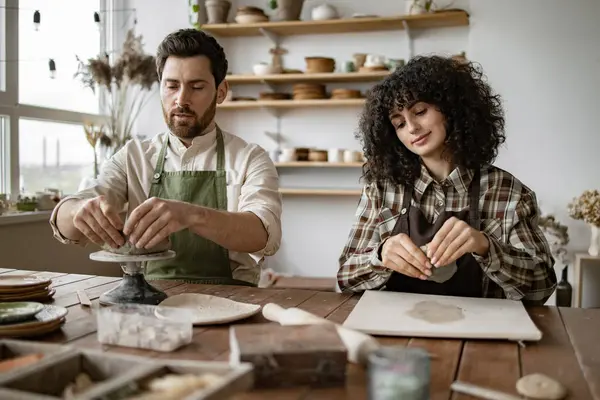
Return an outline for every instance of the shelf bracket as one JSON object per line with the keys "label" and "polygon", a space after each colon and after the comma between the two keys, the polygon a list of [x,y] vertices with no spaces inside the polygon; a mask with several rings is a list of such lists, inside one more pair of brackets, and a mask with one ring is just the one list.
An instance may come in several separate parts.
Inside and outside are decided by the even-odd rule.
{"label": "shelf bracket", "polygon": [[272,41],[275,46],[275,47],[279,47],[280,43],[280,36],[264,28],[259,28],[259,30],[263,36],[267,38]]}
{"label": "shelf bracket", "polygon": [[281,115],[281,110],[277,108],[274,108],[266,106],[267,107],[263,107],[263,109],[273,116],[279,119]]}
{"label": "shelf bracket", "polygon": [[261,78],[261,83],[266,85],[270,88],[272,92],[276,92],[277,90],[277,85],[276,85],[272,82],[262,79]]}
{"label": "shelf bracket", "polygon": [[278,149],[279,148],[281,144],[281,134],[278,132],[274,132],[264,131],[265,135],[275,142],[274,143],[277,145]]}
{"label": "shelf bracket", "polygon": [[407,21],[403,20],[402,22],[404,29],[406,32],[407,39],[407,43],[408,55],[407,53],[408,58],[406,59],[410,60],[414,55],[414,48],[413,37],[411,29]]}

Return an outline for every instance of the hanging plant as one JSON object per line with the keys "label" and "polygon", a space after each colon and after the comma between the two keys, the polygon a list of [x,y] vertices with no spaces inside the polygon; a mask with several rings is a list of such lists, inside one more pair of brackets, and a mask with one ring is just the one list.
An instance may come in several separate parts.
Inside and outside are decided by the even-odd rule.
{"label": "hanging plant", "polygon": [[94,93],[99,92],[104,95],[106,106],[106,125],[107,131],[99,144],[104,145],[108,144],[108,156],[115,153],[131,139],[133,126],[141,111],[150,99],[158,79],[158,75],[156,70],[155,57],[144,53],[141,36],[135,36],[133,30],[129,30],[123,44],[122,53],[111,62],[108,54],[100,55],[84,62],[78,58],[79,67],[75,77],[80,79],[83,85],[91,89]]}

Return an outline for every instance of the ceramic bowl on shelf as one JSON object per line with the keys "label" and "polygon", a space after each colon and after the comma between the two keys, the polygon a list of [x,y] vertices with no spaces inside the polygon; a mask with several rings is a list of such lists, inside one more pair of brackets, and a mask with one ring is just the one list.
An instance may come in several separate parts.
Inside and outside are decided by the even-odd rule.
{"label": "ceramic bowl on shelf", "polygon": [[340,17],[336,9],[331,5],[326,3],[316,6],[312,9],[311,14],[312,19],[317,21],[322,20],[327,20],[336,19]]}
{"label": "ceramic bowl on shelf", "polygon": [[255,23],[266,22],[270,20],[267,16],[258,14],[237,14],[235,17],[235,21],[239,24],[250,24]]}
{"label": "ceramic bowl on shelf", "polygon": [[253,66],[253,71],[255,75],[264,75],[277,74],[281,72],[281,70],[271,65],[264,63],[260,63]]}

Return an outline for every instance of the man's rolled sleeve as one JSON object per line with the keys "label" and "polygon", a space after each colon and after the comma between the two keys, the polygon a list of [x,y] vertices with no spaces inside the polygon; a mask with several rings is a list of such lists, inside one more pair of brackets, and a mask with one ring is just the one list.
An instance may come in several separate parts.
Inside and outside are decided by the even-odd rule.
{"label": "man's rolled sleeve", "polygon": [[256,215],[261,221],[267,233],[267,242],[264,248],[249,255],[258,262],[265,257],[274,255],[280,248],[282,232],[281,224],[282,202],[281,195],[279,192],[279,180],[276,168],[269,156],[264,149],[257,146],[251,155],[246,177],[241,189],[238,206],[238,212],[250,212]]}
{"label": "man's rolled sleeve", "polygon": [[63,244],[85,245],[85,241],[80,239],[80,241],[68,239],[62,234],[58,228],[57,223],[57,217],[59,208],[66,202],[72,200],[79,200],[85,198],[75,195],[64,197],[56,206],[55,206],[51,214],[49,222],[53,233],[53,237]]}

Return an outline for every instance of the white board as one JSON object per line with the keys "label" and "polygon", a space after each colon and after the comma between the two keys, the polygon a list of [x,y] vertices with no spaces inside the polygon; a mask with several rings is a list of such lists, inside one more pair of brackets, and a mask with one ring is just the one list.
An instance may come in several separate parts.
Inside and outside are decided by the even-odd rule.
{"label": "white board", "polygon": [[343,326],[374,335],[468,339],[500,339],[520,341],[536,341],[541,339],[542,333],[534,324],[521,302],[512,300],[458,297],[416,294],[384,291],[366,291],[348,317]]}

